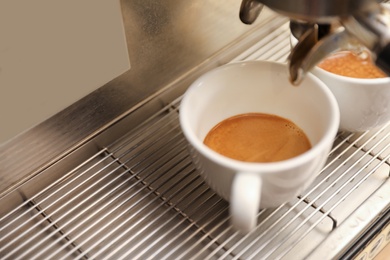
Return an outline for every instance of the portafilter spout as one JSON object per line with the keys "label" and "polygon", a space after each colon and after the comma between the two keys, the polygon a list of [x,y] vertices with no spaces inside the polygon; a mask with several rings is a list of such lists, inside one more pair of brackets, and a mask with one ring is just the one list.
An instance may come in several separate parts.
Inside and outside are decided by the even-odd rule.
{"label": "portafilter spout", "polygon": [[[303,79],[306,73],[314,67],[319,62],[331,53],[337,50],[358,42],[368,48],[372,53],[377,66],[390,76],[390,12],[377,0],[268,0],[243,0],[240,9],[240,18],[244,23],[249,24],[253,23],[261,11],[263,5],[302,24],[307,23],[307,26],[303,26],[304,30],[298,40],[298,44],[293,48],[289,57],[289,64],[290,80],[295,84],[299,84]],[[333,24],[339,24],[337,29],[327,31],[322,37],[318,37],[318,26],[330,25]]]}

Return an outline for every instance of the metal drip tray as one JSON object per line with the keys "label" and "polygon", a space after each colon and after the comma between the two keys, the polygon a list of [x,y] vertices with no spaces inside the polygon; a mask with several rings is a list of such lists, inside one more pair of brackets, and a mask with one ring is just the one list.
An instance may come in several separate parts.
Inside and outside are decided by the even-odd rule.
{"label": "metal drip tray", "polygon": [[[211,259],[218,258],[249,259],[269,256],[273,259],[284,256],[288,259],[300,259],[314,251],[332,231],[338,228],[371,195],[386,188],[384,195],[389,196],[388,174],[389,170],[388,159],[390,155],[389,142],[390,126],[371,133],[358,134],[340,133],[337,137],[327,165],[310,188],[298,198],[276,209],[264,209],[259,212],[257,229],[251,234],[243,236],[235,232],[229,225],[228,204],[216,195],[203,181],[195,170],[187,153],[186,144],[178,125],[177,101],[159,113],[153,118],[112,145],[101,150],[87,161],[65,175],[6,215],[1,218],[1,247],[3,258],[59,259],[100,258],[123,259],[129,258],[182,259]],[[360,228],[357,222],[356,232],[360,232]],[[366,212],[369,218],[374,212]],[[378,206],[384,202],[377,201]]]}
{"label": "metal drip tray", "polygon": [[[297,198],[275,209],[262,209],[258,215],[258,226],[253,232],[245,236],[234,231],[229,224],[228,203],[216,195],[203,181],[192,164],[186,148],[186,142],[181,132],[178,120],[180,97],[138,125],[127,124],[128,132],[109,145],[100,146],[98,140],[95,145],[98,149],[88,158],[62,172],[59,177],[38,191],[16,189],[2,200],[20,197],[19,207],[3,209],[0,219],[0,255],[2,259],[261,259],[326,259],[340,256],[389,208],[390,196],[389,168],[390,146],[390,124],[378,130],[362,133],[340,132],[336,138],[327,163],[312,185]],[[288,39],[289,33],[288,25],[284,19],[274,20],[275,30],[234,60],[270,59],[284,61],[289,51]]]}

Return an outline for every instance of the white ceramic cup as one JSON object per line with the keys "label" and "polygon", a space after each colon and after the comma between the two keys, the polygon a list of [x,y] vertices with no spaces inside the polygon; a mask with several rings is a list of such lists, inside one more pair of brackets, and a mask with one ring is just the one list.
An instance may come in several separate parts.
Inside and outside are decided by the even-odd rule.
{"label": "white ceramic cup", "polygon": [[342,76],[332,73],[318,67],[315,67],[311,72],[326,84],[333,93],[337,100],[340,110],[340,130],[345,130],[353,132],[358,132],[370,130],[382,126],[390,121],[390,78],[361,79]]}
{"label": "white ceramic cup", "polygon": [[[231,222],[235,228],[245,233],[253,229],[256,225],[259,208],[275,207],[292,199],[303,191],[314,179],[324,165],[338,129],[339,123],[339,110],[336,100],[325,84],[312,75],[309,74],[299,87],[292,86],[288,80],[288,72],[286,64],[263,61],[251,61],[224,65],[205,74],[193,83],[183,97],[180,108],[180,123],[184,134],[189,143],[190,152],[193,162],[209,186],[230,203]],[[234,160],[221,155],[204,145],[203,141],[208,132],[218,123],[225,119],[235,115],[250,112],[256,112],[273,114],[289,119],[300,127],[307,135],[312,145],[310,150],[296,157],[284,161],[267,163],[253,163]]]}
{"label": "white ceramic cup", "polygon": [[[390,77],[371,79],[364,79],[347,77],[332,73],[316,66],[311,72],[326,84],[335,96],[339,106],[340,112],[340,130],[344,130],[354,132],[360,132],[369,130],[380,127],[390,121]],[[292,47],[296,45],[297,39],[291,35],[290,40]]]}

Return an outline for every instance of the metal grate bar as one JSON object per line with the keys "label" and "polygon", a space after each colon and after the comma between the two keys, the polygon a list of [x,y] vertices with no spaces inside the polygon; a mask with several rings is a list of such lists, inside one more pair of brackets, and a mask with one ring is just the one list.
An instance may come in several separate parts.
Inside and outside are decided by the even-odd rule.
{"label": "metal grate bar", "polygon": [[[80,253],[82,253],[82,251],[79,246],[78,248],[77,246],[72,238],[69,237],[66,232],[62,230],[60,226],[54,222],[51,217],[47,215],[43,209],[37,204],[36,204],[34,200],[30,200],[31,202],[31,206],[36,208],[39,212],[43,212],[41,214],[53,227],[67,242],[68,240],[68,245],[70,245],[75,248],[77,247],[77,251]],[[85,258],[88,259],[88,255],[85,255]],[[24,256],[20,256],[21,259]]]}
{"label": "metal grate bar", "polygon": [[[51,216],[47,216],[41,220],[37,223],[19,235],[1,248],[0,251],[1,252],[9,247],[19,241],[30,232],[36,228]],[[39,232],[30,237],[22,243],[21,243],[4,257],[10,256],[38,236],[51,227],[49,226],[46,227]],[[85,193],[87,189],[69,201],[57,208],[54,212],[55,213],[59,211],[69,204],[78,197]],[[3,236],[2,240],[7,238],[11,235],[15,233],[18,229],[13,229],[12,231]],[[37,216],[41,215],[43,211],[41,210],[30,218],[30,221],[34,220]],[[56,200],[43,210],[46,210],[54,205],[60,201]],[[101,172],[103,170],[99,170],[94,174],[87,179],[88,180]],[[18,226],[19,229],[24,226],[29,222],[24,222]],[[93,168],[101,163],[99,162],[90,167],[89,169]],[[73,188],[65,194],[69,194],[77,188]],[[86,182],[85,180],[75,187],[80,186]],[[71,182],[76,181],[74,180],[78,178],[72,178]],[[48,195],[45,200],[46,200],[52,196]],[[60,187],[55,193],[56,193],[62,189]],[[89,189],[93,188],[92,185]],[[75,207],[72,211],[76,209]],[[24,253],[27,254],[27,252]]]}
{"label": "metal grate bar", "polygon": [[[277,208],[268,216],[260,223],[258,225],[256,228],[257,229],[261,228],[264,224],[273,219],[273,217],[277,215],[277,213],[285,206],[283,205],[282,205]],[[226,255],[232,251],[238,246],[245,241],[250,237],[250,234],[247,234],[233,246],[223,255],[219,258],[222,259],[227,256]],[[228,242],[234,238],[234,237],[239,235],[239,233],[237,232],[232,236],[231,236],[229,240],[225,242]],[[247,247],[249,248],[256,243],[256,241],[252,241],[254,242],[248,244]],[[261,210],[257,217],[261,216],[261,214],[265,212],[265,210]],[[286,213],[285,213],[286,215],[288,214]],[[238,255],[235,256],[238,257]],[[211,257],[210,255],[209,259]]]}
{"label": "metal grate bar", "polygon": [[[141,179],[134,184],[128,187],[123,191],[95,210],[93,214],[89,215],[84,221],[80,223],[71,230],[72,231],[76,229],[85,222],[107,207],[113,202],[123,195],[137,184],[142,182],[143,180]],[[132,175],[131,175],[118,184],[115,188],[111,188],[110,191],[112,192],[118,189],[127,183],[127,182],[135,177],[134,172],[133,174],[130,169],[127,169],[115,178],[108,183],[112,183],[119,178],[128,173],[132,173]],[[62,225],[67,226],[71,222],[80,217],[83,213],[99,204],[105,198],[111,194],[107,193],[104,195],[100,196],[100,198],[92,204],[83,210],[67,222]],[[86,201],[90,198],[95,196],[100,190],[104,189],[108,185],[105,185],[97,191],[90,195],[85,201]],[[120,163],[110,174],[125,166],[125,163]],[[89,226],[89,228],[83,232],[80,232],[79,235],[80,236],[101,221],[96,221],[93,225]],[[115,209],[120,207],[123,203],[118,205]],[[116,158],[113,162],[119,162]],[[178,143],[177,146],[178,146],[182,143]],[[105,217],[109,214],[106,214]],[[113,153],[109,153],[110,155]],[[103,218],[99,219],[102,220]]]}
{"label": "metal grate bar", "polygon": [[[325,216],[329,213],[336,207],[346,198],[350,195],[355,188],[356,188],[374,172],[381,165],[379,164],[380,165],[376,167],[374,171],[372,171],[368,174],[359,182],[351,189],[337,202],[331,207],[323,217],[318,220],[308,229],[310,231],[306,231],[298,242],[307,234],[318,224],[322,221]],[[303,223],[311,218],[314,214],[316,212],[321,208],[326,205],[329,201],[333,199],[335,195],[331,196],[315,210],[315,212],[310,215],[301,223]],[[345,182],[340,188],[336,190],[337,191],[333,194],[336,194],[342,190],[349,182]],[[265,256],[265,257],[269,257],[276,249],[274,246]],[[301,224],[290,233],[292,234],[298,231],[303,225],[304,224]],[[360,172],[360,171],[355,174],[349,178],[349,181],[353,180],[356,176],[357,177]],[[293,236],[291,235],[281,241],[281,243],[283,243]],[[372,161],[376,159],[377,158],[371,158],[371,160],[365,166],[369,165]],[[291,248],[294,246],[292,245],[289,247]],[[390,146],[390,145],[385,147],[386,148]]]}
{"label": "metal grate bar", "polygon": [[[131,250],[129,250],[124,254],[120,257],[123,259],[135,250],[141,245],[154,235],[159,231],[165,227],[172,221],[174,220],[176,216],[173,216],[165,222],[160,225],[157,229],[150,233],[146,236],[139,242],[135,245],[133,245]],[[134,258],[142,258],[141,256],[145,254],[151,248],[162,240],[166,236],[161,236],[155,240],[141,251],[140,253],[134,256]],[[188,230],[191,226],[196,225],[196,224],[197,223],[190,219],[183,218],[182,220],[178,222],[173,226],[166,232],[168,234],[178,227],[185,221],[189,221],[191,224],[187,226],[187,227],[184,231]],[[215,195],[216,194],[209,194],[209,198],[205,200],[199,204],[193,209],[191,210],[202,210],[202,206],[203,206],[212,199]],[[201,196],[208,193],[209,189],[205,189],[200,195]],[[155,254],[156,254],[160,253],[158,251],[165,249],[161,246],[160,250],[156,251]],[[184,210],[188,209],[193,205],[189,204],[188,205]],[[125,243],[127,244],[130,242],[129,240]],[[193,200],[194,204],[197,201]],[[217,202],[213,205],[215,205],[219,202]],[[206,214],[203,216],[207,216]],[[199,196],[198,198],[195,199],[199,199]]]}
{"label": "metal grate bar", "polygon": [[[286,40],[286,34],[287,32],[289,36],[288,28],[286,32],[286,23],[288,22],[288,19],[281,17],[277,17],[271,21],[268,25],[269,30],[263,31],[262,39],[246,50],[233,59],[232,62],[246,60],[250,60],[253,55],[259,57],[259,52],[265,54],[272,52],[273,53],[283,53],[278,49],[273,47],[275,38],[278,42],[282,42],[287,43],[282,39]],[[270,58],[270,56],[267,57]]]}
{"label": "metal grate bar", "polygon": [[[70,233],[78,228],[91,218],[95,216],[95,215],[99,213],[107,207],[113,202],[115,201],[123,195],[134,186],[129,186],[123,191],[111,199],[106,203],[100,207],[92,214],[85,218],[84,221],[75,226],[72,230],[69,230]],[[85,230],[81,232],[79,232],[78,236],[74,238],[76,239],[92,228],[96,225],[100,223],[100,221],[95,221],[92,225],[88,226],[89,227]],[[59,249],[51,255],[48,257],[50,258],[54,256],[62,249],[67,245],[64,245],[63,247]],[[134,177],[135,176],[131,176],[127,178],[121,183],[121,185],[127,183],[127,181]],[[113,210],[115,210],[124,204],[124,202],[122,202],[122,203],[116,206]],[[103,216],[100,220],[102,220],[110,214],[108,213]],[[72,220],[73,220],[77,218],[82,214],[77,214]],[[81,246],[77,246],[74,248],[78,250],[78,248]],[[59,240],[63,238],[62,237],[57,239]],[[40,256],[40,254],[35,256],[34,257]],[[42,250],[41,254],[45,252]],[[102,197],[103,200],[106,197]],[[92,206],[94,206],[98,203],[94,203],[96,204]],[[73,253],[74,250],[70,252]],[[111,190],[114,191],[115,189]]]}
{"label": "metal grate bar", "polygon": [[[116,242],[125,235],[125,232],[122,232],[122,233],[109,243],[108,243],[96,253],[91,257],[95,257],[98,255],[103,251]],[[150,205],[155,201],[159,199],[159,197],[155,197],[154,199],[150,201],[144,206],[133,214],[131,215],[136,215],[143,211],[146,207]],[[99,240],[99,242],[105,238],[106,237],[107,237],[115,231],[122,227],[123,225],[127,223],[128,222],[122,222],[121,224],[117,226],[103,237]],[[181,181],[190,176],[191,171],[181,179],[179,180]],[[190,180],[190,184],[191,184],[198,179],[197,178]],[[170,179],[166,179],[163,183],[162,185],[166,184]],[[154,213],[154,209],[153,211],[149,212],[147,216],[148,216],[153,213]],[[181,191],[183,190],[179,189],[175,195]],[[160,206],[164,205],[165,201],[159,205]],[[137,225],[141,222],[139,221],[135,223]],[[92,250],[91,249],[91,248],[86,249],[86,251]],[[151,191],[150,194],[152,193]],[[129,220],[131,219],[130,217]],[[143,220],[142,218],[141,221]]]}
{"label": "metal grate bar", "polygon": [[[28,234],[35,228],[36,228],[45,221],[46,221],[51,217],[47,215],[47,216],[18,236],[5,245],[0,249],[0,252],[7,249],[10,246],[14,244]],[[49,229],[51,225],[48,226],[21,243],[15,248],[4,257],[7,257],[11,255],[30,242],[39,235]],[[104,168],[97,171],[92,175],[88,178],[80,183],[75,187],[67,192],[64,196],[68,195],[79,187],[84,184],[91,179],[101,172],[116,161],[113,161]],[[85,190],[80,193],[55,210],[52,214],[53,214],[59,211],[76,199],[94,187],[98,182],[96,182]],[[22,257],[26,255],[41,244],[52,236],[47,236],[46,238],[40,241],[23,253]],[[43,209],[33,216],[30,220],[34,219],[43,212],[49,208],[55,205],[61,198],[46,206],[46,209]],[[53,194],[57,193],[70,184],[78,179],[78,178],[84,174],[80,174],[80,175],[70,181],[63,186],[55,190]],[[84,202],[95,195],[105,187],[106,187],[120,177],[120,175],[114,179],[88,197]],[[112,156],[112,154],[108,154],[106,157],[99,161],[87,169],[84,173],[89,171],[98,165],[103,161],[108,158]],[[7,238],[17,231],[19,229],[14,229],[1,238],[2,241]],[[61,219],[79,207],[77,205],[65,214],[60,217],[57,221]],[[68,176],[73,173],[82,166],[91,160],[89,160],[73,170],[68,174],[64,176]],[[92,159],[106,151],[106,149],[104,149],[95,156],[91,158]],[[44,198],[41,202],[49,199],[52,196],[50,195]],[[27,221],[18,226],[20,228],[27,224]],[[108,175],[100,179],[99,182],[104,180]],[[33,197],[35,198],[43,193],[42,191],[37,195]],[[10,215],[11,213],[4,217],[4,218]],[[50,188],[51,188],[55,185],[51,185]],[[59,181],[55,183],[58,185]],[[45,189],[46,192],[49,189]],[[27,202],[31,203],[31,200]],[[14,219],[11,224],[15,221]],[[89,209],[90,207],[86,208]],[[10,224],[6,225],[9,226]]]}
{"label": "metal grate bar", "polygon": [[[327,214],[325,211],[325,209],[318,206],[314,203],[310,203],[310,201],[306,198],[307,199],[303,199],[303,203],[304,202],[307,204],[311,204],[310,206],[315,209],[317,210],[317,208],[319,212],[323,214],[327,217],[329,217],[332,221],[333,222],[332,229],[333,231],[336,228],[338,224],[336,219],[329,213]],[[297,195],[298,199],[302,199],[302,197],[301,195]]]}
{"label": "metal grate bar", "polygon": [[[28,214],[28,210],[20,214],[15,214],[16,212],[24,207],[29,204],[31,199],[32,200],[33,200],[39,196],[41,196],[45,193],[59,184],[64,181],[71,177],[74,173],[85,165],[86,165],[91,161],[98,157],[105,152],[105,150],[101,150],[90,158],[82,163],[82,164],[78,166],[71,171],[70,171],[54,182],[30,198],[30,200],[26,200],[21,204],[17,207],[2,217],[0,218],[0,222],[2,222],[12,217],[12,220],[10,221],[6,224],[0,227],[0,231],[1,231],[11,225],[15,222],[17,221],[25,215]],[[0,237],[0,242],[4,240],[7,237]]]}
{"label": "metal grate bar", "polygon": [[[205,233],[201,238],[199,238],[197,243],[187,248],[186,249],[180,256],[179,254],[179,259],[183,259],[185,255],[190,255],[190,252],[198,245],[204,240],[209,237],[209,234]],[[217,236],[212,239],[204,248],[204,249],[200,251],[194,256],[191,258],[193,259],[197,257],[212,245],[218,242],[217,239],[230,230],[230,228],[223,230],[218,236]],[[226,216],[217,224],[211,229],[210,228],[210,233],[211,233],[215,231],[219,228],[228,223],[228,222],[230,218],[229,216]],[[168,259],[168,257],[175,251],[171,251],[169,255],[168,255],[163,259]],[[223,247],[219,246],[218,250],[216,248],[213,252],[213,254],[217,251],[221,248]],[[177,247],[174,249],[176,250],[179,248]],[[226,211],[227,213],[227,209],[226,207]]]}
{"label": "metal grate bar", "polygon": [[[106,205],[109,205],[111,202],[116,200],[123,195],[128,195],[128,197],[119,204],[113,209],[105,214],[100,218],[95,221],[93,225],[89,226],[78,235],[82,235],[94,226],[98,224],[104,220],[104,219],[109,218],[113,211],[114,211],[118,209],[127,203],[138,194],[146,188],[144,186],[133,193],[129,194],[126,194],[138,184],[142,183],[145,179],[146,178],[153,174],[153,172],[151,173],[145,177],[140,179],[136,182],[131,185],[130,185],[122,192],[116,196],[115,195],[114,199],[109,201]],[[103,226],[102,226],[96,231],[86,239],[81,242],[78,246],[82,246],[83,245],[93,238],[98,235],[104,230],[116,221],[122,216],[129,210],[131,209],[130,207],[127,211],[123,211],[118,215],[113,218],[107,223]],[[179,160],[180,162],[180,158],[179,154],[175,154]],[[67,253],[71,255],[72,252]],[[149,192],[152,193],[153,191]]]}
{"label": "metal grate bar", "polygon": [[[119,204],[113,209],[105,214],[94,222],[93,225],[88,226],[87,229],[84,230],[79,233],[79,237],[80,236],[82,235],[101,222],[112,214],[112,212],[118,209],[122,206],[126,204],[129,200],[133,198],[135,194],[131,195],[133,196],[130,196]],[[107,224],[103,226],[92,235],[88,237],[90,238],[88,239],[83,241],[83,242],[80,246],[96,236],[108,226],[113,223],[123,215],[118,215],[118,216],[114,218]],[[131,189],[138,184],[143,182],[143,179],[139,179],[138,181],[116,196],[113,200],[114,201],[124,195]],[[123,214],[125,213],[127,212],[123,212]],[[109,204],[108,202],[107,205]]]}
{"label": "metal grate bar", "polygon": [[[69,214],[74,211],[91,198],[97,194],[106,187],[108,186],[121,176],[125,173],[119,176],[118,176],[107,183],[101,188],[97,190],[80,204],[78,206],[74,207],[65,214],[58,218],[57,221],[62,219]],[[86,189],[79,193],[71,199],[54,210],[52,213],[53,214],[59,211],[64,208],[91,189],[97,184],[97,182]],[[29,238],[22,243],[17,246],[14,250],[10,252],[10,254],[18,250],[38,236],[40,234],[50,228],[50,226],[46,227],[39,232]],[[25,232],[21,234],[7,245],[3,248],[6,248],[11,245],[24,236],[30,231],[51,216],[47,215],[44,219],[37,223],[32,227]],[[101,172],[105,168],[103,168],[96,173],[80,183],[77,186],[66,192],[65,196],[70,194],[97,174]],[[42,210],[47,210],[47,209],[60,201],[63,197],[51,203],[48,207]],[[41,241],[38,243],[30,249],[32,249],[45,241]],[[82,213],[91,207],[90,205],[79,214]],[[100,179],[99,181],[103,181],[108,175]],[[24,253],[24,255],[30,252],[29,250]],[[43,212],[39,212],[40,215]],[[50,236],[46,237],[49,238]]]}
{"label": "metal grate bar", "polygon": [[[115,154],[122,150],[127,146],[142,137],[142,139],[137,143],[132,146],[130,150],[126,150],[122,153],[128,154],[133,151],[142,146],[142,150],[139,150],[138,153],[141,153],[145,151],[149,148],[154,146],[157,142],[161,142],[164,136],[178,129],[177,125],[175,129],[169,128],[167,126],[175,122],[176,118],[174,117],[170,117],[167,119],[163,114],[177,112],[177,108],[172,110],[174,104],[170,104],[165,108],[158,113],[158,117],[156,121],[152,122],[152,123],[148,128],[147,132],[145,132],[144,124],[140,127],[133,131],[128,135],[121,138],[114,143],[110,145],[107,149],[111,149],[110,147],[115,147],[112,153]],[[167,132],[165,132],[161,138],[157,139],[153,138],[153,136],[162,131],[161,126],[163,129],[168,128]],[[148,137],[154,140],[154,142],[151,142],[146,145],[145,144],[149,141]],[[125,154],[121,154],[116,156],[120,158],[125,157]],[[119,143],[120,145],[117,147],[114,146]],[[155,116],[153,119],[157,118]],[[144,134],[147,133],[147,136]],[[134,157],[138,155],[134,155]]]}
{"label": "metal grate bar", "polygon": [[[61,220],[80,207],[85,203],[91,198],[97,194],[120,177],[123,175],[120,175],[109,182],[104,186],[96,191],[91,195],[89,196],[83,201],[84,203],[77,205],[79,206],[74,207],[65,214],[58,218],[57,221]],[[29,238],[19,245],[12,251],[8,254],[12,254],[19,250],[28,243],[35,239],[39,235],[48,230],[52,225],[49,225],[34,235],[29,237]],[[70,222],[82,215],[106,197],[102,196],[98,201],[90,205],[82,210],[73,218],[69,221],[62,225],[62,227],[66,227]],[[28,254],[33,250],[42,244],[50,238],[56,234],[52,232],[49,236],[48,234],[45,239],[41,240],[24,252],[21,256],[22,258]],[[76,195],[75,197],[55,210],[54,213],[58,212],[63,208],[68,205],[80,196],[85,193],[79,193],[79,196]],[[45,220],[51,217],[51,215],[46,215]],[[26,234],[24,232],[21,236]],[[122,184],[125,184],[125,180]],[[83,190],[86,192],[87,190]]]}
{"label": "metal grate bar", "polygon": [[[205,219],[206,223],[199,227],[196,222],[192,221],[190,225],[189,225],[184,229],[177,235],[176,239],[168,241],[167,243],[154,252],[154,256],[156,256],[162,251],[171,245],[183,235],[184,235],[186,231],[190,229],[193,225],[198,227],[196,231],[192,233],[192,235],[185,238],[181,243],[181,244],[185,244],[198,234],[199,232],[203,232],[204,227],[208,225],[221,215],[226,212],[226,208],[224,208],[218,211],[213,215],[208,215],[208,211],[211,211],[214,207],[218,207],[222,200],[220,197],[218,200],[209,207],[207,208],[202,208],[200,207],[206,204],[207,204],[208,200],[206,200],[200,204],[197,208],[198,208],[204,211],[203,215],[201,215],[200,220],[201,220]],[[170,229],[170,232],[172,232],[183,220],[182,221],[178,223]],[[161,236],[159,240],[161,240],[166,236]],[[165,259],[169,257],[169,255],[165,255],[164,257]],[[211,198],[216,196],[214,193]],[[168,231],[166,235],[170,234],[169,233]],[[159,242],[157,239],[155,242]],[[180,243],[179,245],[176,247],[180,247]],[[145,251],[149,248],[147,248],[143,251]],[[136,255],[138,256],[136,257],[140,256],[142,255]],[[145,252],[140,252],[143,253]]]}
{"label": "metal grate bar", "polygon": [[[385,163],[385,161],[381,161],[380,163],[375,166],[373,170],[372,170],[367,174],[351,189],[343,196],[342,196],[340,200],[333,205],[324,215],[325,216],[331,212],[334,209],[350,195],[356,188],[370,177],[381,165]],[[291,249],[298,243],[308,234],[322,221],[324,217],[322,217],[314,223],[310,228],[306,230],[299,240],[298,240],[293,244],[290,245],[288,249],[290,250]],[[332,199],[330,196],[320,207],[324,205]],[[350,178],[350,182],[354,178],[359,174],[359,172]],[[287,249],[281,256],[281,257],[286,255],[288,251]],[[377,158],[373,157],[370,161],[370,163]],[[390,158],[389,154],[387,157],[386,155],[386,160]],[[390,143],[386,148],[390,147]],[[346,186],[347,182],[346,184],[345,182],[343,186]],[[340,188],[338,191],[342,190]]]}
{"label": "metal grate bar", "polygon": [[[146,229],[156,222],[158,219],[160,217],[169,211],[174,208],[175,205],[171,205],[171,206],[167,208],[164,212],[159,215],[151,222],[146,225],[145,225],[137,232],[131,237],[123,242],[108,254],[105,258],[106,259],[110,258],[126,245],[131,242],[134,236],[138,236],[139,235]],[[199,177],[196,177],[190,181],[187,185],[175,191],[174,195],[171,196],[174,197],[197,181]],[[132,230],[133,227],[123,231],[122,236],[118,236],[113,243],[118,241],[121,237],[125,235]],[[157,208],[161,207],[164,203],[163,203],[159,205],[155,208],[156,209],[148,212],[145,216],[145,218],[152,215],[157,209]],[[179,199],[179,203],[180,202],[189,197],[192,194],[187,192],[184,196]],[[128,252],[124,254],[118,259],[122,259],[132,252],[133,251],[126,251]],[[138,243],[131,249],[135,250],[139,245],[143,243],[143,241],[142,241]],[[195,190],[203,186],[203,183],[199,183],[195,188]],[[136,226],[140,224],[144,219],[142,219],[134,224],[134,226]],[[98,252],[95,254],[97,255],[100,253]],[[104,250],[105,248],[101,249]]]}

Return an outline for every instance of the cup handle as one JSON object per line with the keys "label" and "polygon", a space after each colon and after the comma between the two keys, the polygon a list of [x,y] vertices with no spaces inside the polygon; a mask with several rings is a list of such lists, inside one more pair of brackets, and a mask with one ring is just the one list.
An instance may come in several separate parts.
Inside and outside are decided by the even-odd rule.
{"label": "cup handle", "polygon": [[231,224],[235,229],[240,231],[243,233],[247,233],[254,229],[257,223],[257,216],[260,206],[261,189],[262,183],[261,178],[258,173],[253,173],[241,172],[236,174],[233,181],[231,194],[230,205]]}

